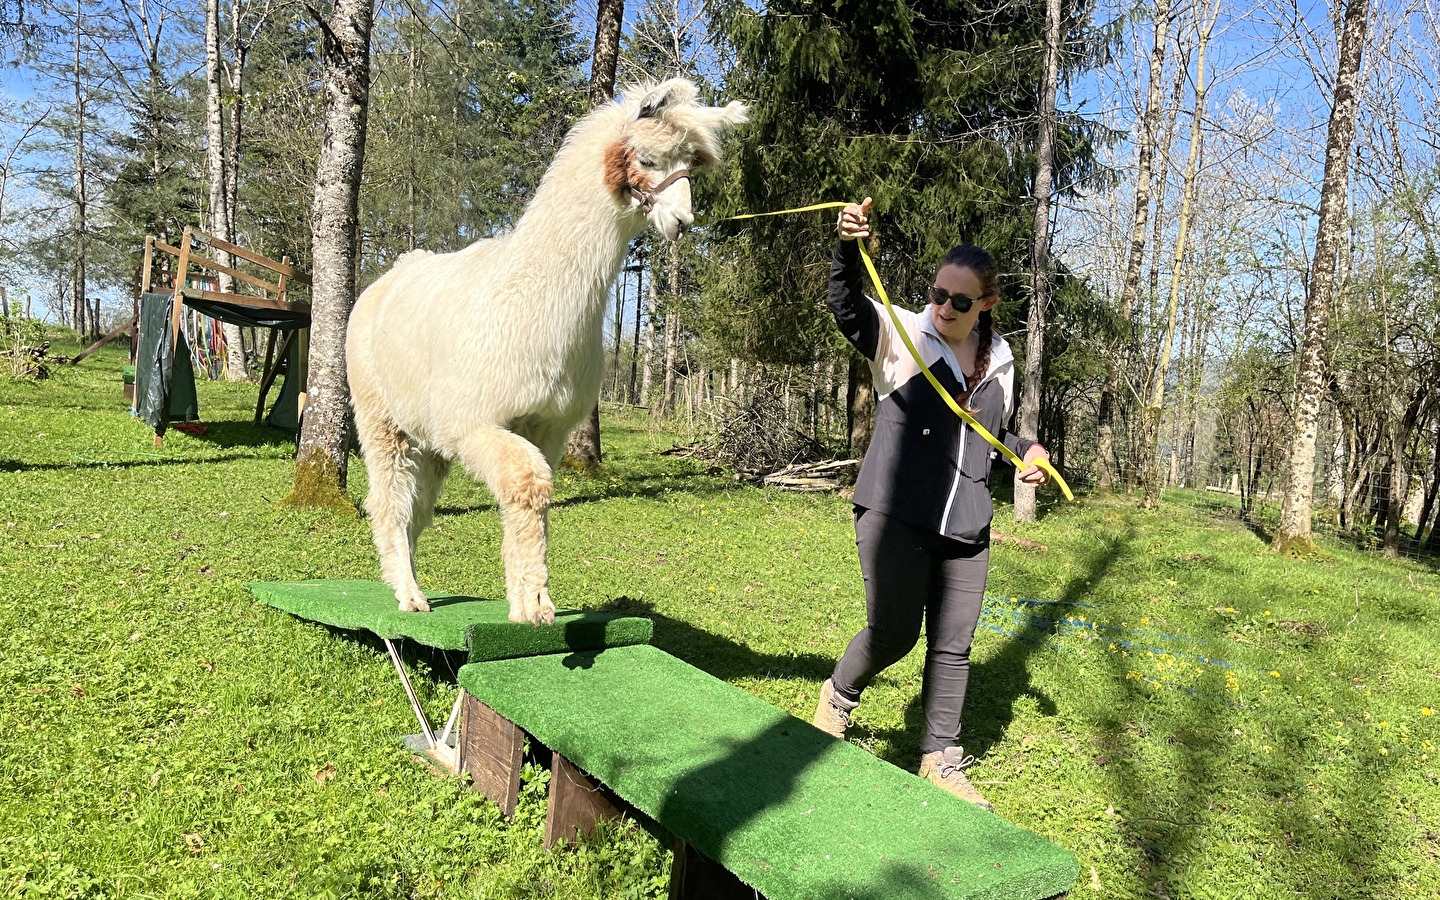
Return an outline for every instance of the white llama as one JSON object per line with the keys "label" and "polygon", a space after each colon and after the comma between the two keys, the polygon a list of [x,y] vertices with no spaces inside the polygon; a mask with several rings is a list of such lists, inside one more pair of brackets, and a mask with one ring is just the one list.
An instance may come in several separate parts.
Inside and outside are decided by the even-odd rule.
{"label": "white llama", "polygon": [[745,107],[736,101],[723,108],[702,106],[692,82],[677,79],[627,90],[623,101],[596,108],[572,128],[513,232],[449,254],[411,251],[361,295],[350,317],[346,344],[348,379],[370,485],[366,504],[384,575],[404,612],[430,610],[417,583],[413,563],[418,536],[432,523],[434,504],[454,459],[490,486],[503,514],[502,548],[510,620],[552,625],[555,611],[548,594],[547,523],[553,468],[561,456],[568,433],[598,400],[603,368],[602,321],[608,293],[632,241],[648,221],[670,241],[693,222],[688,169],[718,160],[720,131],[745,121]]}

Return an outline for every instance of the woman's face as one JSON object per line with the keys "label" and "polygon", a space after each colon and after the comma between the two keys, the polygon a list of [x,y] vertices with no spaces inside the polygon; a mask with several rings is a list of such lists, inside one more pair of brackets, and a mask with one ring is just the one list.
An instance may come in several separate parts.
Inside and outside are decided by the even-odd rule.
{"label": "woman's face", "polygon": [[942,267],[937,273],[933,284],[952,295],[962,295],[977,301],[964,313],[957,313],[949,300],[942,307],[930,302],[930,313],[937,329],[950,343],[964,340],[972,331],[981,311],[991,309],[998,300],[997,296],[982,297],[984,289],[979,277],[968,267],[950,265]]}

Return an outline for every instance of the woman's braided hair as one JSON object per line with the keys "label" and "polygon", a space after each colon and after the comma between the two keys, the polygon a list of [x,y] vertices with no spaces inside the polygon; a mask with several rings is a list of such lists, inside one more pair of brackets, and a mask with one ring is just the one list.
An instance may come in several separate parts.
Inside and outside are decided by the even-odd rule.
{"label": "woman's braided hair", "polygon": [[[939,268],[950,266],[968,269],[976,276],[982,287],[982,296],[989,296],[995,293],[998,274],[998,265],[993,255],[983,248],[970,244],[964,244],[951,249],[943,258]],[[969,408],[969,401],[975,387],[984,379],[989,366],[993,336],[993,318],[991,309],[981,310],[974,329],[978,340],[974,372],[966,379],[969,388],[957,397],[958,402],[972,414],[978,411]]]}

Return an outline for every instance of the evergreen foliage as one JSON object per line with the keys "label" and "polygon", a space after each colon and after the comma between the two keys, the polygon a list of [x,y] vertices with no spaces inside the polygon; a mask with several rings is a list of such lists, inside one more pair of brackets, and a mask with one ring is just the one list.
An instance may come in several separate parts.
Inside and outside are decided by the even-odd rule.
{"label": "evergreen foliage", "polygon": [[[726,88],[751,100],[752,127],[736,140],[730,177],[715,193],[715,208],[728,214],[799,206],[820,201],[875,197],[878,266],[894,298],[920,297],[941,254],[961,241],[991,248],[1008,272],[1021,271],[1030,243],[1031,136],[1037,125],[1044,14],[1041,6],[943,0],[892,0],[888,2],[780,0],[759,13],[741,2],[720,9],[713,26],[727,34],[737,59]],[[833,238],[832,216],[817,214],[752,221],[730,229],[706,274],[707,322],[717,340],[735,354],[769,363],[806,363],[832,340],[830,326],[817,313]],[[1092,149],[1097,130],[1076,116],[1061,120],[1055,165],[1061,196],[1097,174]],[[1066,46],[1086,46],[1089,3],[1070,5]],[[1070,51],[1061,55],[1062,82],[1083,68],[1088,59]],[[1001,313],[1001,324],[1015,321],[1019,286],[1007,283],[1005,295],[1013,307]]]}

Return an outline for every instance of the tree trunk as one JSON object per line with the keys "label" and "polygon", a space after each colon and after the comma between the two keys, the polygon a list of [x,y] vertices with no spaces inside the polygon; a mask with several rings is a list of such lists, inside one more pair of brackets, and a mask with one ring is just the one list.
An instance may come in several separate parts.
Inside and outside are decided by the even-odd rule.
{"label": "tree trunk", "polygon": [[674,394],[680,330],[678,292],[679,284],[678,261],[678,246],[672,242],[669,246],[669,293],[665,321],[666,325],[664,362],[665,370],[662,412],[667,415],[672,411],[674,404]]}
{"label": "tree trunk", "polygon": [[[1437,440],[1435,448],[1432,454],[1430,484],[1417,522],[1416,533],[1417,541],[1422,537],[1435,509],[1437,497],[1440,492],[1440,428],[1437,428]],[[1433,543],[1434,539],[1433,527],[1426,544]]]}
{"label": "tree trunk", "polygon": [[644,351],[639,400],[640,406],[649,407],[656,349],[655,344],[655,318],[657,310],[657,293],[653,268],[647,284],[646,322],[644,336]]}
{"label": "tree trunk", "polygon": [[[1050,294],[1050,202],[1056,122],[1055,107],[1058,78],[1058,61],[1061,21],[1060,0],[1047,0],[1045,62],[1034,185],[1035,208],[1030,280],[1030,300],[1027,330],[1025,364],[1017,433],[1023,438],[1037,441],[1042,387],[1045,320]],[[1036,488],[1020,479],[1020,469],[1014,473],[1014,521],[1019,522],[1034,522],[1036,518]]]}
{"label": "tree trunk", "polygon": [[76,124],[76,140],[74,157],[75,213],[75,256],[73,272],[72,302],[74,310],[73,323],[78,335],[84,337],[88,310],[87,291],[86,252],[88,191],[85,152],[85,134],[86,98],[82,90],[81,39],[83,28],[83,13],[80,0],[76,0],[75,14],[74,65],[73,69]]}
{"label": "tree trunk", "polygon": [[[226,157],[222,108],[222,82],[219,49],[220,41],[219,0],[207,0],[205,42],[206,66],[206,158],[208,178],[209,215],[207,229],[213,237],[226,241],[232,240],[229,226]],[[227,380],[233,381],[245,379],[243,347],[239,326],[222,323],[222,333],[227,347],[225,374]],[[221,272],[218,276],[218,290],[223,293],[234,293],[234,278]],[[213,257],[222,265],[233,266],[230,255],[216,250]]]}
{"label": "tree trunk", "polygon": [[1357,82],[1367,32],[1369,0],[1349,0],[1344,12],[1332,113],[1330,117],[1318,224],[1305,310],[1305,330],[1298,368],[1287,485],[1281,516],[1271,548],[1285,555],[1304,555],[1317,550],[1310,534],[1319,410],[1326,384],[1326,362],[1324,357],[1337,262],[1347,208],[1349,155],[1353,141],[1358,103]]}
{"label": "tree trunk", "polygon": [[632,356],[627,391],[628,403],[637,404],[639,396],[638,373],[640,354],[640,345],[642,306],[644,294],[643,287],[646,280],[644,265],[646,257],[643,251],[638,253],[637,288],[635,299],[635,315],[632,336]]}
{"label": "tree trunk", "polygon": [[857,459],[863,459],[873,434],[873,422],[875,405],[873,385],[869,363],[857,353],[852,352],[849,356],[847,399],[847,417],[848,439],[851,455]]}
{"label": "tree trunk", "polygon": [[322,47],[323,139],[318,161],[312,215],[313,253],[312,319],[309,362],[308,393],[303,411],[294,486],[286,501],[298,505],[321,505],[354,512],[345,492],[350,435],[348,383],[346,377],[345,338],[349,315],[355,299],[358,199],[365,149],[370,79],[369,52],[374,0],[335,0],[328,21],[322,24],[325,33]]}
{"label": "tree trunk", "polygon": [[[1157,120],[1160,113],[1160,91],[1171,16],[1169,0],[1157,0],[1153,14],[1155,23],[1146,106],[1139,128],[1135,206],[1128,261],[1118,309],[1121,328],[1129,328],[1144,253],[1152,183],[1152,159],[1155,141]],[[1119,401],[1121,380],[1125,375],[1123,362],[1130,340],[1128,336],[1113,347],[1108,355],[1099,408],[1100,421],[1097,454],[1097,489],[1111,491],[1119,474],[1115,450],[1114,428],[1115,408]]]}
{"label": "tree trunk", "polygon": [[[1197,60],[1193,117],[1168,297],[1166,328],[1158,350],[1158,356],[1151,393],[1142,421],[1144,437],[1140,459],[1144,468],[1142,508],[1155,509],[1160,505],[1164,476],[1159,462],[1158,447],[1168,374],[1176,331],[1180,289],[1187,253],[1188,238],[1198,177],[1198,163],[1203,140],[1202,128],[1207,90],[1205,66],[1206,50],[1218,13],[1217,4],[1204,21],[1205,10],[1196,8]],[[1172,454],[1178,449],[1172,445]]]}
{"label": "tree trunk", "polygon": [[[600,0],[597,10],[596,31],[589,88],[589,101],[592,108],[610,101],[613,97],[624,4],[624,0]],[[593,470],[602,463],[600,439],[599,405],[598,400],[589,417],[571,433],[567,442],[566,454],[571,465],[582,470]]]}

